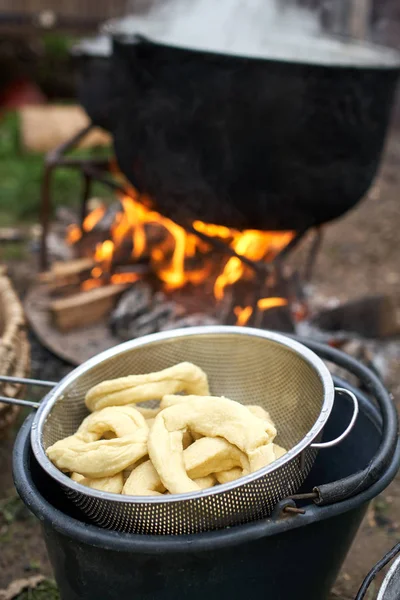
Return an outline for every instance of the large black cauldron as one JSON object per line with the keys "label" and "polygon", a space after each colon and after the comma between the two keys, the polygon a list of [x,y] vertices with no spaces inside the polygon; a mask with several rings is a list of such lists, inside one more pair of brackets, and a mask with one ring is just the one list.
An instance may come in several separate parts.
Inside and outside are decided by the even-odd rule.
{"label": "large black cauldron", "polygon": [[338,217],[357,203],[369,188],[378,167],[390,115],[399,69],[395,59],[384,64],[353,66],[248,58],[166,46],[140,37],[114,34],[112,58],[111,83],[114,97],[108,125],[114,136],[116,153],[120,166],[131,182],[154,198],[158,210],[184,225],[194,218],[235,227],[273,230],[304,229]]}

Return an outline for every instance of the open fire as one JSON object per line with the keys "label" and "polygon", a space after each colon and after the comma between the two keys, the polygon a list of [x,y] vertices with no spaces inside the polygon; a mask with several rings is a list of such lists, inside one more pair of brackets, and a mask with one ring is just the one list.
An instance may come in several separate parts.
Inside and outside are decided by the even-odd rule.
{"label": "open fire", "polygon": [[[93,258],[95,262],[88,278],[82,282],[81,289],[85,291],[111,284],[132,284],[150,275],[156,278],[162,291],[168,293],[189,285],[198,286],[212,281],[214,298],[218,302],[223,301],[227,291],[244,282],[260,286],[258,279],[249,263],[270,263],[294,237],[295,232],[273,232],[253,230],[240,231],[195,220],[192,224],[192,233],[154,210],[149,199],[133,193],[121,197],[119,209],[114,212],[111,224],[105,231],[100,227],[109,210],[105,204],[99,204],[84,219],[82,226],[72,225],[67,230],[67,243],[76,247],[77,251]],[[247,324],[255,309],[262,311],[288,304],[287,298],[271,296],[262,297],[258,296],[253,304],[237,304],[232,307],[238,326]],[[93,245],[80,250],[83,241],[92,235]],[[219,241],[217,248],[213,243],[214,239]],[[92,234],[97,231],[97,238]],[[147,264],[148,269],[142,269]]]}

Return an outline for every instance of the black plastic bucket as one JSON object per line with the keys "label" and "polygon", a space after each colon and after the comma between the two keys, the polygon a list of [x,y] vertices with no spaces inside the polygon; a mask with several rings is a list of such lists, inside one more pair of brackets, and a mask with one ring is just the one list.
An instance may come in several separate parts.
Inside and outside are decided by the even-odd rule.
{"label": "black plastic bucket", "polygon": [[[400,442],[386,457],[386,464],[381,473],[375,472],[374,481],[367,487],[359,485],[360,492],[345,500],[325,506],[306,504],[304,515],[282,517],[278,512],[270,519],[219,531],[189,536],[145,536],[117,533],[99,528],[87,522],[78,509],[71,505],[57,485],[37,464],[30,447],[31,416],[21,428],[14,448],[14,476],[17,489],[24,502],[41,521],[49,555],[63,600],[113,600],[123,598],[146,600],[187,600],[256,598],[325,600],[354,537],[370,500],[381,492],[395,476],[400,464]],[[360,415],[353,431],[340,446],[321,452],[302,491],[309,492],[315,487],[350,478],[368,465],[378,453],[382,445],[382,433],[385,429],[385,413],[382,419],[371,401],[361,391],[356,390],[360,405]],[[324,433],[327,440],[336,435],[349,421],[351,408],[344,398],[338,397],[333,413]]]}

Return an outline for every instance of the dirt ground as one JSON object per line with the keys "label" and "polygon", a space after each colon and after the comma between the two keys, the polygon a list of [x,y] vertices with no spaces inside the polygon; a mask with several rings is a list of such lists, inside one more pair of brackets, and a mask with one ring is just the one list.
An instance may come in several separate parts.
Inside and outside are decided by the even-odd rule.
{"label": "dirt ground", "polygon": [[[317,294],[320,300],[335,298],[345,300],[368,294],[382,293],[390,294],[400,307],[400,264],[399,242],[400,220],[400,134],[392,134],[380,174],[368,197],[357,208],[340,220],[326,227],[324,243],[316,266],[312,283],[312,293]],[[13,486],[11,471],[11,454],[16,427],[5,439],[0,440],[0,590],[16,579],[39,573],[52,576],[38,524],[19,501]],[[382,495],[373,502],[348,556],[332,593],[331,600],[352,600],[369,569],[398,541],[400,534],[400,477]],[[26,289],[33,272],[31,263],[15,260],[9,261],[12,275],[19,291]],[[390,366],[387,383],[399,403],[400,396],[400,360],[394,360]],[[372,600],[375,596],[373,587],[368,597]],[[379,584],[379,578],[375,586],[375,593]]]}

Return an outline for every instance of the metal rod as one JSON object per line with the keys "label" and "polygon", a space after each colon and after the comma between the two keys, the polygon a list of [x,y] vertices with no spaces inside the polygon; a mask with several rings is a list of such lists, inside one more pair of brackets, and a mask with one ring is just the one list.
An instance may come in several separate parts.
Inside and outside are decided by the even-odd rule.
{"label": "metal rod", "polygon": [[322,227],[318,227],[315,231],[315,235],[307,257],[304,269],[304,281],[309,283],[311,279],[313,274],[317,256],[322,244],[323,240],[323,231]]}
{"label": "metal rod", "polygon": [[7,404],[13,405],[17,405],[35,409],[35,410],[39,408],[40,404],[36,402],[25,400],[10,398],[2,396],[0,396],[0,402]]}
{"label": "metal rod", "polygon": [[[41,271],[45,271],[48,267],[48,256],[47,239],[49,230],[51,207],[52,209],[51,194],[51,178],[54,168],[59,165],[62,161],[63,154],[74,148],[89,132],[94,126],[91,122],[89,125],[77,133],[76,135],[48,153],[45,160],[45,167],[42,185],[41,200],[41,223],[42,229],[40,255],[40,267]],[[79,160],[76,160],[76,164],[70,164],[70,166],[79,166]],[[74,159],[70,160],[75,163]]]}
{"label": "metal rod", "polygon": [[114,181],[104,176],[104,174],[98,171],[98,167],[102,168],[102,172],[105,170],[100,162],[96,165],[91,162],[86,162],[81,164],[81,167],[86,174],[90,176],[94,179],[107,186],[111,189],[124,195],[126,195],[135,199],[129,191],[130,190]]}
{"label": "metal rod", "polygon": [[83,186],[82,190],[81,213],[81,226],[83,226],[84,221],[87,215],[87,206],[90,194],[91,188],[91,183],[92,179],[87,173],[83,173]]}
{"label": "metal rod", "polygon": [[60,159],[61,156],[76,146],[91,130],[95,126],[91,123],[78,132],[73,137],[59,145],[58,147],[53,149],[48,153],[46,158],[46,162],[51,163],[57,163]]}
{"label": "metal rod", "polygon": [[304,515],[306,513],[305,509],[303,509],[295,507],[290,506],[286,506],[285,508],[284,506],[283,512],[287,513],[298,514]]}
{"label": "metal rod", "polygon": [[47,239],[49,227],[51,204],[51,193],[50,195],[51,177],[53,166],[50,164],[46,164],[45,167],[42,185],[41,213],[40,219],[42,228],[41,236],[40,259],[40,269],[44,272],[48,267],[48,254]]}
{"label": "metal rod", "polygon": [[27,385],[31,385],[52,388],[58,384],[55,382],[43,380],[37,380],[33,379],[16,377],[10,376],[0,375],[0,381],[11,383]]}
{"label": "metal rod", "polygon": [[301,241],[308,230],[308,229],[304,228],[295,234],[295,235],[292,239],[279,253],[272,261],[269,265],[276,265],[281,263],[286,257]]}
{"label": "metal rod", "polygon": [[319,497],[317,492],[309,492],[311,493],[298,494],[292,495],[288,498],[295,501],[298,500],[304,500],[311,499],[313,500]]}

